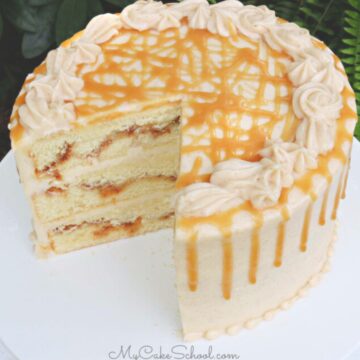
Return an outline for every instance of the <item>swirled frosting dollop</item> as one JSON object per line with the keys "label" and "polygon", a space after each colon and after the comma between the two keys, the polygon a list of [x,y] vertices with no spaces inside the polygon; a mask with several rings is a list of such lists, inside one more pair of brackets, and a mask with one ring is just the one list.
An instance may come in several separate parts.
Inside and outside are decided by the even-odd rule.
{"label": "swirled frosting dollop", "polygon": [[218,34],[222,36],[229,36],[234,29],[235,31],[235,25],[238,20],[238,13],[243,7],[242,3],[237,0],[226,0],[210,6],[210,15],[208,21],[207,29],[212,33]]}
{"label": "swirled frosting dollop", "polygon": [[340,92],[342,91],[345,85],[345,80],[343,75],[335,68],[333,57],[326,51],[315,48],[306,49],[304,54],[289,65],[288,72],[288,76],[294,86],[300,86],[306,83],[313,82],[323,83],[335,91]]}
{"label": "swirled frosting dollop", "polygon": [[228,210],[236,207],[242,204],[243,200],[238,196],[232,192],[212,184],[208,183],[196,183],[186,187],[178,197],[177,202],[177,210],[181,215],[190,217],[193,216],[209,216],[219,212]]}
{"label": "swirled frosting dollop", "polygon": [[307,118],[302,121],[299,126],[296,133],[296,142],[300,145],[305,147],[311,151],[317,154],[325,154],[333,148],[334,146],[336,130],[336,122],[332,119],[328,119],[313,117],[311,118]]}
{"label": "swirled frosting dollop", "polygon": [[31,89],[26,96],[26,105],[21,106],[19,110],[20,120],[19,120],[26,130],[39,135],[46,135],[63,130],[68,130],[70,126],[70,122],[75,118],[75,110],[72,103],[68,103],[64,104],[60,103],[49,103],[46,98],[39,98],[34,89]]}
{"label": "swirled frosting dollop", "polygon": [[119,15],[109,14],[105,14],[99,15],[93,18],[89,23],[85,29],[83,36],[81,40],[90,43],[101,44],[107,41],[117,34],[122,25]]}
{"label": "swirled frosting dollop", "polygon": [[333,90],[326,85],[312,82],[303,85],[295,90],[293,94],[293,108],[297,117],[301,119],[318,119],[335,120],[339,117],[341,109],[343,107],[341,95],[337,92],[331,91]]}
{"label": "swirled frosting dollop", "polygon": [[239,32],[252,39],[258,39],[268,30],[269,26],[273,26],[276,22],[275,12],[269,9],[265,6],[255,6],[250,5],[242,7],[239,11],[236,23],[236,27]]}
{"label": "swirled frosting dollop", "polygon": [[210,182],[220,187],[234,191],[240,196],[245,199],[249,199],[249,191],[253,186],[254,182],[257,180],[260,175],[262,168],[260,163],[256,162],[249,162],[244,160],[238,159],[231,159],[226,161],[218,163],[214,169],[211,177]]}
{"label": "swirled frosting dollop", "polygon": [[284,51],[290,55],[295,57],[302,53],[306,49],[312,47],[311,37],[309,31],[293,23],[282,23],[284,24],[279,24],[269,27],[267,32],[264,33],[264,38],[268,45],[272,48],[277,51]]}
{"label": "swirled frosting dollop", "polygon": [[140,0],[131,5],[127,6],[121,13],[121,20],[125,27],[142,31],[153,28],[160,31],[172,27],[179,27],[180,25],[179,19],[181,18],[180,13],[177,13],[175,7],[169,7],[160,2]]}

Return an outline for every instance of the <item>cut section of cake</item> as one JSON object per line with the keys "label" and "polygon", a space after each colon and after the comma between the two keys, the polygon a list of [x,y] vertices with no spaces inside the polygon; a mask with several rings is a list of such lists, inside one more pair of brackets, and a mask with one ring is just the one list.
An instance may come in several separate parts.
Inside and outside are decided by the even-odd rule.
{"label": "cut section of cake", "polygon": [[175,215],[174,250],[179,301],[185,339],[212,338],[224,333],[233,334],[243,327],[250,328],[289,306],[315,284],[327,269],[336,233],[336,221],[339,202],[345,196],[353,131],[357,120],[355,98],[340,60],[320,41],[310,36],[307,30],[278,18],[265,6],[244,6],[236,0],[227,0],[211,6],[206,0],[188,0],[172,4],[141,0],[125,8],[119,15],[106,14],[94,18],[85,29],[51,52],[43,63],[27,79],[14,107],[10,128],[19,173],[33,212],[35,248],[38,254],[60,253],[174,226]]}

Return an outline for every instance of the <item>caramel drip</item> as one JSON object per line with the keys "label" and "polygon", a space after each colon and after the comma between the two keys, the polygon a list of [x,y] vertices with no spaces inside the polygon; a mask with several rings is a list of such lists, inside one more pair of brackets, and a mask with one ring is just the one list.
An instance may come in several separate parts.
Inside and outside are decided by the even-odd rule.
{"label": "caramel drip", "polygon": [[305,214],[303,226],[301,236],[300,249],[303,253],[304,252],[307,250],[307,246],[309,234],[309,230],[311,219],[312,214],[313,210],[313,201],[310,201]]}
{"label": "caramel drip", "polygon": [[[209,223],[213,224],[221,232],[223,256],[222,267],[222,292],[224,299],[228,300],[231,298],[233,281],[233,247],[231,235],[231,229],[233,216],[240,210],[251,210],[251,205],[247,203],[238,208],[214,215],[204,217],[178,218],[178,227],[188,230],[187,243],[187,260],[188,284],[190,291],[195,291],[200,277],[198,274],[198,261],[196,244],[197,238],[197,231],[195,230],[198,225],[205,225]],[[255,215],[257,211],[253,210]]]}
{"label": "caramel drip", "polygon": [[279,223],[278,232],[275,255],[274,264],[275,267],[280,267],[282,264],[283,250],[284,246],[285,234],[285,230],[286,224],[290,217],[289,211],[288,211],[287,207],[283,207],[281,211],[282,218]]}
{"label": "caramel drip", "polygon": [[345,167],[340,177],[338,184],[333,208],[331,218],[332,220],[336,220],[337,218],[337,213],[341,197],[343,185],[344,178],[346,174],[346,169]]}
{"label": "caramel drip", "polygon": [[231,298],[231,294],[233,278],[233,248],[231,236],[227,235],[223,240],[223,274],[222,287],[223,295],[224,299],[228,300]]}
{"label": "caramel drip", "polygon": [[344,199],[346,198],[346,192],[348,180],[350,168],[350,165],[351,159],[349,158],[347,166],[346,174],[345,177],[342,191],[341,198]]}
{"label": "caramel drip", "polygon": [[190,290],[191,291],[195,291],[197,290],[198,282],[198,265],[197,244],[197,234],[193,233],[189,239],[188,243],[187,244],[187,257],[188,279],[188,286]]}
{"label": "caramel drip", "polygon": [[331,180],[329,183],[329,180],[325,191],[319,217],[319,224],[322,226],[326,224],[326,219],[327,209],[328,199],[330,191],[331,185]]}
{"label": "caramel drip", "polygon": [[251,240],[250,261],[249,272],[248,277],[250,284],[255,284],[257,280],[257,272],[259,263],[260,251],[260,233],[263,223],[263,216],[260,211],[252,214],[255,222],[254,227],[252,234]]}

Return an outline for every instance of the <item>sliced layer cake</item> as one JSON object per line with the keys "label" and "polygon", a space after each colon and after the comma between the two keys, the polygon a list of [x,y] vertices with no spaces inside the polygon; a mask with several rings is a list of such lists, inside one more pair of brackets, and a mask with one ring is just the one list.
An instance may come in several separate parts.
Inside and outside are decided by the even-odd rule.
{"label": "sliced layer cake", "polygon": [[345,193],[353,131],[357,119],[354,95],[340,61],[323,43],[311,37],[308,31],[275,17],[274,12],[265,7],[243,6],[239,1],[229,0],[210,6],[206,0],[186,0],[180,3],[165,5],[159,2],[139,1],[127,7],[118,15],[105,14],[94,18],[85,29],[48,55],[44,63],[28,77],[14,107],[11,124],[11,136],[20,176],[33,210],[36,249],[39,254],[59,253],[172,226],[175,212],[175,237],[174,246],[179,300],[185,338],[189,340],[200,337],[213,338],[223,333],[233,334],[243,327],[252,327],[263,319],[269,319],[279,310],[287,307],[314,285],[327,268],[334,238],[338,204]]}

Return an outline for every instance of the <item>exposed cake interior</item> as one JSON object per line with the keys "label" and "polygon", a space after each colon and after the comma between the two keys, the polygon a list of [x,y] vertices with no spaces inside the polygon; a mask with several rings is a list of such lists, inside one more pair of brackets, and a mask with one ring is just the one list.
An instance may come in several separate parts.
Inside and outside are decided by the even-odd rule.
{"label": "exposed cake interior", "polygon": [[63,253],[96,244],[172,226],[174,210],[173,198],[177,176],[179,159],[179,131],[181,111],[180,101],[172,101],[162,106],[124,115],[108,123],[94,125],[91,129],[84,127],[65,133],[54,135],[50,138],[40,139],[16,152],[20,175],[27,178],[25,185],[27,193],[32,197],[37,250],[41,253],[51,250],[57,253]]}

